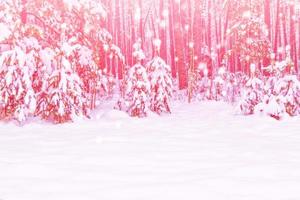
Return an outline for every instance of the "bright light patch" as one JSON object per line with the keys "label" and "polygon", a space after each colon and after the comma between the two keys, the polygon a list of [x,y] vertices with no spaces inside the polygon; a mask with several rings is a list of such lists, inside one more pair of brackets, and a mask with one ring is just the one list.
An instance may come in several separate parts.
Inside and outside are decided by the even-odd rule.
{"label": "bright light patch", "polygon": [[141,9],[140,8],[136,8],[134,16],[135,21],[139,21],[141,18]]}
{"label": "bright light patch", "polygon": [[0,24],[0,31],[1,29],[0,36],[0,41],[2,41],[8,38],[11,34],[11,32],[5,24],[1,23]]}

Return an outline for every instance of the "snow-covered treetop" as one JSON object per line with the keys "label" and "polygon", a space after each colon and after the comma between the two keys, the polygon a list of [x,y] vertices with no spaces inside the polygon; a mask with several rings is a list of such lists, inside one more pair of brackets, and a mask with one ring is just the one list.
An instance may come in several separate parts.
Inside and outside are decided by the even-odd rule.
{"label": "snow-covered treetop", "polygon": [[227,30],[227,34],[232,37],[236,37],[232,50],[240,55],[240,59],[249,63],[256,63],[260,61],[264,58],[270,57],[271,53],[271,44],[268,38],[269,33],[263,18],[261,16],[255,15],[252,12],[248,11],[243,14],[241,18],[240,18],[234,22],[230,29]]}
{"label": "snow-covered treetop", "polygon": [[71,9],[75,8],[78,10],[79,10],[83,7],[85,9],[90,10],[88,11],[92,14],[96,14],[102,17],[106,18],[107,14],[107,13],[104,7],[101,3],[101,1],[89,0],[63,0],[64,3],[68,6],[69,10],[73,10]]}
{"label": "snow-covered treetop", "polygon": [[[62,52],[68,57],[74,52],[84,47],[89,53],[85,55],[93,60],[101,69],[104,65],[101,60],[105,54],[113,57],[115,56],[123,63],[125,63],[125,59],[121,52],[120,48],[112,43],[112,35],[103,26],[103,21],[106,17],[106,9],[100,0],[57,0],[45,1],[35,0],[17,1],[1,0],[0,11],[0,43],[15,44],[24,38],[35,38],[42,49],[47,48]],[[80,62],[87,64],[87,59],[81,56]],[[9,47],[14,48],[13,45]],[[84,53],[80,51],[81,55]]]}
{"label": "snow-covered treetop", "polygon": [[140,38],[133,46],[133,51],[134,49],[133,56],[133,57],[139,62],[145,59],[145,55],[142,49],[142,41]]}
{"label": "snow-covered treetop", "polygon": [[168,72],[168,73],[172,71],[171,70],[170,66],[166,64],[166,63],[161,57],[157,56],[152,59],[152,60],[147,63],[146,68],[149,70],[147,71],[153,72],[160,71],[162,70]]}
{"label": "snow-covered treetop", "polygon": [[161,40],[158,38],[157,38],[153,40],[154,51],[157,53],[159,53],[161,46]]}
{"label": "snow-covered treetop", "polygon": [[[25,1],[11,1],[5,0],[0,9],[0,16],[1,32],[0,39],[8,36],[9,30],[13,32],[19,33],[23,28],[23,32],[32,34],[32,30],[28,31],[29,26],[36,26],[37,29],[41,29],[39,36],[45,39],[51,39],[50,43],[57,43],[56,39],[68,38],[72,37],[74,33],[83,35],[92,33],[99,35],[99,36],[94,36],[94,38],[98,37],[99,41],[100,34],[96,34],[103,31],[99,21],[106,17],[106,11],[100,0],[74,0],[52,1],[29,0]],[[2,23],[6,24],[9,27],[4,27]],[[61,34],[64,37],[60,37]]]}

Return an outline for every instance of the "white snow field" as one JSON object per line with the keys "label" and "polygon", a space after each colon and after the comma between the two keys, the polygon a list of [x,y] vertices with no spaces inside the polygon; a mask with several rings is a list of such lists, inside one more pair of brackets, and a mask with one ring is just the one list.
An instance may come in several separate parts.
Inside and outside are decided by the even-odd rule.
{"label": "white snow field", "polygon": [[13,124],[0,123],[0,200],[7,200],[300,200],[300,118],[286,118],[280,122],[268,117],[256,116],[247,117],[235,115],[233,107],[223,103],[209,102],[207,103],[179,104],[175,105],[173,114],[161,117],[153,115],[145,119],[133,119],[118,111],[113,111],[108,109],[98,112],[98,118],[94,120],[82,120],[74,123],[61,125],[54,125],[36,122],[20,127]]}

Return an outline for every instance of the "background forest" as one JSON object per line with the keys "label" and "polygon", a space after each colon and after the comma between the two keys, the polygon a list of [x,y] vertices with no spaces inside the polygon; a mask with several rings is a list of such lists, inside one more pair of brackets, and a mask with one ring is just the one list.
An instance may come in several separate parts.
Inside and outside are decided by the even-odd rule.
{"label": "background forest", "polygon": [[[214,73],[223,63],[230,72],[236,72],[241,71],[246,73],[250,72],[249,64],[254,63],[261,67],[270,65],[271,59],[282,60],[290,56],[298,72],[299,56],[300,58],[299,38],[300,2],[296,0],[283,1],[281,0],[252,0],[248,1],[226,0],[213,0],[209,1],[195,0],[187,0],[133,1],[111,1],[103,2],[107,9],[109,14],[106,20],[106,28],[112,33],[114,42],[118,44],[126,55],[126,63],[133,65],[131,54],[133,44],[138,38],[142,39],[143,48],[146,52],[147,58],[151,58],[153,54],[153,48],[152,41],[156,38],[160,38],[162,42],[160,55],[172,68],[172,77],[178,77],[181,81],[180,88],[187,87],[186,77],[188,69],[194,65],[196,68],[200,62],[206,62]],[[112,74],[116,71],[112,69]]]}
{"label": "background forest", "polygon": [[56,122],[70,121],[75,114],[89,117],[89,113],[99,105],[103,100],[119,93],[119,100],[115,108],[126,111],[132,116],[146,117],[148,108],[156,113],[171,112],[170,103],[171,99],[206,100],[223,100],[237,104],[242,114],[252,114],[256,112],[264,112],[278,120],[286,113],[292,116],[300,114],[299,70],[300,48],[300,0],[156,0],[152,1],[138,0],[12,0],[1,0],[0,11],[0,79],[0,117],[5,120],[16,119],[23,121],[29,117],[36,116]]}

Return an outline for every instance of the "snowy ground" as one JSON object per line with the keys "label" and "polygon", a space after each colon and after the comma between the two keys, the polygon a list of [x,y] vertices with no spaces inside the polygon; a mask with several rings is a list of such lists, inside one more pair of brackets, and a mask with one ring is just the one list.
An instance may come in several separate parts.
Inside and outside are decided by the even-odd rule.
{"label": "snowy ground", "polygon": [[76,124],[50,125],[35,123],[21,127],[10,124],[0,123],[0,200],[143,200],[296,200],[300,199],[300,118],[286,119],[279,122],[267,117],[245,117],[233,115],[233,107],[224,104],[211,102],[211,103],[184,104],[175,106],[174,115],[161,117],[153,116],[146,119],[132,119],[116,111],[102,111],[97,120],[76,122]]}

